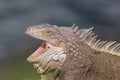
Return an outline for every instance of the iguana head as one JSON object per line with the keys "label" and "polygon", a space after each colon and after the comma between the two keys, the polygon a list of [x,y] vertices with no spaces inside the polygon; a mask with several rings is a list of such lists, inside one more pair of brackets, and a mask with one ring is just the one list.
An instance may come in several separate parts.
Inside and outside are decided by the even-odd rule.
{"label": "iguana head", "polygon": [[[32,62],[36,62],[40,63],[36,65],[43,66],[45,67],[46,65],[47,67],[51,65],[52,64],[54,65],[59,64],[59,66],[65,61],[66,57],[66,50],[65,46],[66,47],[64,38],[61,34],[61,33],[59,29],[60,28],[54,25],[50,26],[52,25],[46,24],[41,24],[43,25],[39,25],[30,27],[26,30],[26,34],[27,34],[33,37],[41,40],[42,41],[42,45],[31,55],[27,58],[27,61]],[[56,64],[53,64],[54,63]]]}

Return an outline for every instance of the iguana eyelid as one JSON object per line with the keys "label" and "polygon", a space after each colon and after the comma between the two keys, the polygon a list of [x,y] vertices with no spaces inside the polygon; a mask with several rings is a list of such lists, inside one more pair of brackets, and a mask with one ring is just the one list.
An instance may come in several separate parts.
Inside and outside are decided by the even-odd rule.
{"label": "iguana eyelid", "polygon": [[51,30],[45,30],[41,33],[46,36],[50,36],[54,34],[55,33]]}

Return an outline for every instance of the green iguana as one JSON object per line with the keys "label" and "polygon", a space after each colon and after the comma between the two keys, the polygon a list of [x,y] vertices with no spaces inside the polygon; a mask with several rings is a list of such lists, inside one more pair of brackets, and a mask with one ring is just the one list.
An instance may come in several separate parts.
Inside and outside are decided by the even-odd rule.
{"label": "green iguana", "polygon": [[119,44],[114,41],[101,41],[100,39],[96,39],[97,36],[92,32],[93,27],[88,29],[79,29],[79,27],[74,25],[71,27],[62,27],[64,26],[59,27],[55,25],[46,24],[43,24],[34,26],[28,28],[26,32],[27,34],[42,41],[42,45],[30,56],[27,59],[27,61],[36,63],[33,65],[38,68],[37,72],[41,73],[41,80],[120,80],[120,44]]}

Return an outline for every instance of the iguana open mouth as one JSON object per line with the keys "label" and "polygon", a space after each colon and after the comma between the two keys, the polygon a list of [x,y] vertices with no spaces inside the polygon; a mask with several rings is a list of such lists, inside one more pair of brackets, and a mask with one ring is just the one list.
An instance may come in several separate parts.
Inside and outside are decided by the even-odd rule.
{"label": "iguana open mouth", "polygon": [[31,55],[27,58],[27,61],[32,62],[41,62],[42,61],[43,62],[48,61],[52,59],[56,61],[64,62],[66,58],[66,52],[63,48],[57,47],[43,40],[42,41],[42,45]]}
{"label": "iguana open mouth", "polygon": [[[66,53],[62,48],[58,47],[55,46],[43,40],[42,39],[42,43],[40,47],[27,58],[27,61],[32,62],[34,62],[34,67],[38,67],[38,68],[37,72],[42,73],[51,65],[51,62],[55,61],[56,62],[64,62],[66,58]],[[52,66],[56,65],[54,63],[53,62]],[[60,65],[61,63],[58,64]]]}
{"label": "iguana open mouth", "polygon": [[27,58],[27,61],[31,62],[32,59],[43,53],[50,47],[47,43],[46,41],[42,41],[42,43],[38,49],[31,55]]}

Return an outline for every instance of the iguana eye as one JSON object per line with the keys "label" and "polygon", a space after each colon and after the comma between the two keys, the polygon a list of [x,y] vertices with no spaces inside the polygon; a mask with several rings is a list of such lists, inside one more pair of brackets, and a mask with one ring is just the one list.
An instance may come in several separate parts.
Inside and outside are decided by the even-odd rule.
{"label": "iguana eye", "polygon": [[48,36],[49,36],[53,35],[53,31],[48,29],[43,31],[43,35]]}

